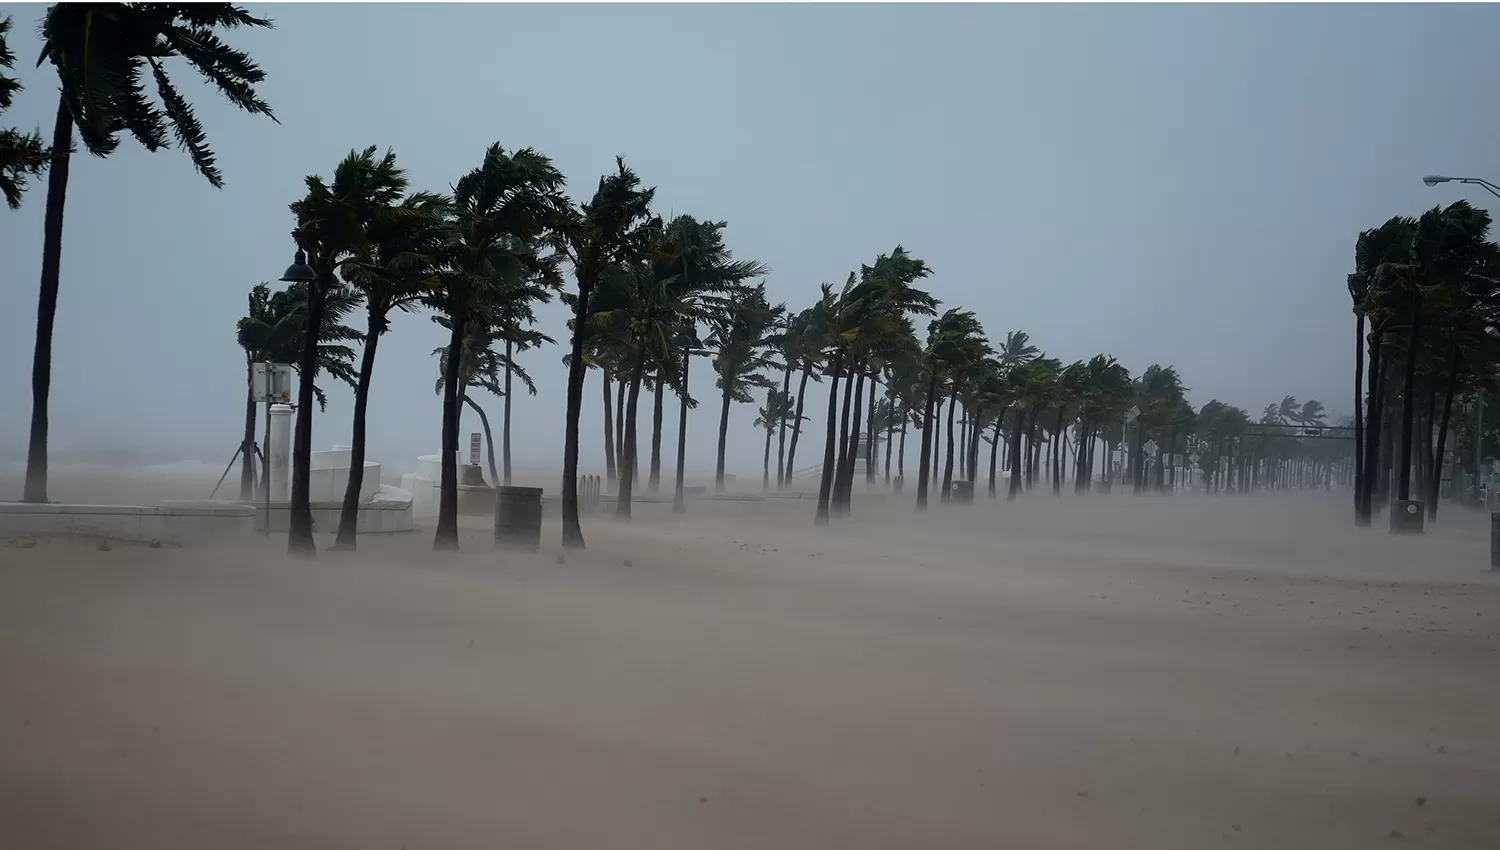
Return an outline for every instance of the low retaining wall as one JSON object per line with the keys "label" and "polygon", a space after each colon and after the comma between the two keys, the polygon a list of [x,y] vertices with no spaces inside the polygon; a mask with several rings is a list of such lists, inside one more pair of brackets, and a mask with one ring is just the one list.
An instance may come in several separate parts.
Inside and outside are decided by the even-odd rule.
{"label": "low retaining wall", "polygon": [[256,510],[251,506],[228,503],[165,504],[154,506],[0,503],[0,535],[63,535],[96,536],[113,539],[147,542],[153,540],[172,543],[214,542],[253,535],[256,525]]}
{"label": "low retaining wall", "polygon": [[[378,502],[361,503],[357,516],[356,529],[359,534],[402,532],[414,530],[413,502]],[[334,501],[311,502],[314,533],[333,533],[337,530],[342,510],[342,503]],[[289,526],[289,502],[272,502],[271,507],[271,532],[287,531]],[[253,512],[255,529],[264,531],[264,516],[265,510],[263,506],[248,506]]]}

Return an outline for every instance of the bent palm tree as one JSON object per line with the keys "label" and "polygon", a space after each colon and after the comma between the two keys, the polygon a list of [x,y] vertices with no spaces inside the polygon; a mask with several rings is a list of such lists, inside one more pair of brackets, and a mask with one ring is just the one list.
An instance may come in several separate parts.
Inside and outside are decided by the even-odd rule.
{"label": "bent palm tree", "polygon": [[[59,76],[60,94],[52,135],[32,382],[32,409],[24,501],[46,503],[48,422],[52,344],[59,285],[64,210],[75,127],[86,150],[103,158],[117,150],[121,133],[128,132],[150,152],[171,146],[173,137],[187,151],[196,169],[217,189],[223,182],[200,121],[166,72],[167,60],[182,57],[234,105],[248,112],[273,117],[271,107],[258,96],[254,88],[266,75],[247,54],[223,43],[216,31],[240,27],[271,27],[271,21],[252,16],[244,8],[224,3],[181,4],[59,3],[50,7],[42,25],[43,59],[50,61]],[[160,105],[149,99],[147,73]]]}

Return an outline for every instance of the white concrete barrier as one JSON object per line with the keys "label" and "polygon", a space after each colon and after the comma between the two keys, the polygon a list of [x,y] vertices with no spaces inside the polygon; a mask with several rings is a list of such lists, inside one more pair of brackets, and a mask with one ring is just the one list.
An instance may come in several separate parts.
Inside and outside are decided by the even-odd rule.
{"label": "white concrete barrier", "polygon": [[191,503],[167,503],[155,506],[0,503],[0,535],[63,535],[96,536],[114,539],[147,542],[152,540],[174,543],[219,542],[253,535],[256,524],[256,510],[253,506],[223,502],[195,502]]}

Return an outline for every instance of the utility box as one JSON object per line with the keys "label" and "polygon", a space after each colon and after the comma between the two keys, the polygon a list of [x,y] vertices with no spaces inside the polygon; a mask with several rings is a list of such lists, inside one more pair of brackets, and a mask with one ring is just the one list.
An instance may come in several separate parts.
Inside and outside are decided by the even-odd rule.
{"label": "utility box", "polygon": [[1391,503],[1390,514],[1390,533],[1395,534],[1422,534],[1424,530],[1425,511],[1423,502],[1411,500],[1396,500]]}

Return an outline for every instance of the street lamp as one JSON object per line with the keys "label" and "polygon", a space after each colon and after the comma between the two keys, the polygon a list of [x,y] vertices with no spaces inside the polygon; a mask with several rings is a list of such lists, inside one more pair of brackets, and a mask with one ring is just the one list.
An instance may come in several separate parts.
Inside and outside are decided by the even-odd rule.
{"label": "street lamp", "polygon": [[280,280],[284,282],[295,282],[310,283],[316,279],[316,272],[307,264],[305,253],[300,243],[297,232],[293,230],[292,234],[297,245],[297,249],[294,255],[294,262],[286,270]]}
{"label": "street lamp", "polygon": [[1480,178],[1460,178],[1438,175],[1430,175],[1422,178],[1424,184],[1430,187],[1436,186],[1442,183],[1453,182],[1478,185],[1484,188],[1496,197],[1500,197],[1500,188],[1490,182]]}

